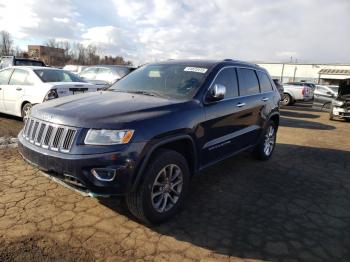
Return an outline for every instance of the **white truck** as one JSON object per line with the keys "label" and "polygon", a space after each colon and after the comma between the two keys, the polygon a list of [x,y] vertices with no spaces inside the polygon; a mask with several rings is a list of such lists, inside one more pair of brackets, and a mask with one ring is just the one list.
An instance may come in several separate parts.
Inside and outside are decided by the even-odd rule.
{"label": "white truck", "polygon": [[283,87],[284,87],[284,91],[281,103],[284,106],[291,105],[295,103],[297,101],[309,101],[313,99],[313,89],[309,86],[306,84],[294,85],[296,84],[284,84]]}

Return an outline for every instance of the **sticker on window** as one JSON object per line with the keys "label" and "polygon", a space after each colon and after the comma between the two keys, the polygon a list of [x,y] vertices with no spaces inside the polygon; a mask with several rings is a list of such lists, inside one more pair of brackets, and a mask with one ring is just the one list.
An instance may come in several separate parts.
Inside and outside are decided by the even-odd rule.
{"label": "sticker on window", "polygon": [[187,67],[183,70],[186,71],[191,72],[204,73],[202,74],[206,73],[207,69],[208,70],[207,68],[191,67]]}

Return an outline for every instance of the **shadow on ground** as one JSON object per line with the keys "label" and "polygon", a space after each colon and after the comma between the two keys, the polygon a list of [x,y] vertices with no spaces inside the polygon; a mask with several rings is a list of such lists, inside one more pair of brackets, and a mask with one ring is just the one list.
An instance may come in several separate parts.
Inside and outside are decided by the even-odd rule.
{"label": "shadow on ground", "polygon": [[[185,210],[168,223],[150,228],[161,234],[171,236],[198,246],[206,248],[218,253],[247,258],[263,259],[273,261],[350,261],[350,196],[348,192],[350,188],[350,152],[283,144],[278,144],[273,158],[268,162],[258,162],[253,160],[246,154],[229,159],[210,168],[193,178],[191,192]],[[104,200],[103,204],[116,211],[131,216],[121,205],[117,205],[111,200]]]}
{"label": "shadow on ground", "polygon": [[313,119],[320,118],[320,115],[305,113],[296,112],[292,111],[281,110],[281,114],[282,116],[298,118],[306,118]]}
{"label": "shadow on ground", "polygon": [[319,122],[315,122],[304,120],[291,118],[285,117],[282,115],[280,118],[280,126],[295,128],[300,128],[316,130],[333,130],[337,128],[331,125],[325,124]]}

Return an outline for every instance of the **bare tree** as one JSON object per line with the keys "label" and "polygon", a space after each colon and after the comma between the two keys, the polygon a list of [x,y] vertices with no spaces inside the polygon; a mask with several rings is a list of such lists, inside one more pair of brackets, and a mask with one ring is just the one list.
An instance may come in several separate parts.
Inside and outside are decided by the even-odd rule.
{"label": "bare tree", "polygon": [[5,31],[1,31],[0,34],[0,55],[4,56],[8,55],[12,55],[13,53],[13,41],[11,36],[9,32]]}

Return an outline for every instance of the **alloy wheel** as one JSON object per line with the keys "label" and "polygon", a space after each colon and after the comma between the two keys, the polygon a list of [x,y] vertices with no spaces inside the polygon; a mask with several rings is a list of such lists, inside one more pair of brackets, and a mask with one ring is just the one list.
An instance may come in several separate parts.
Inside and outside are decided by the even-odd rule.
{"label": "alloy wheel", "polygon": [[180,167],[174,164],[170,164],[163,168],[157,175],[152,187],[151,196],[151,200],[153,208],[158,212],[161,213],[165,212],[171,209],[178,201],[180,197],[182,191],[183,183],[183,175]]}
{"label": "alloy wheel", "polygon": [[267,130],[265,137],[264,146],[264,152],[268,157],[271,154],[274,148],[275,144],[276,135],[275,128],[271,125],[270,125]]}

